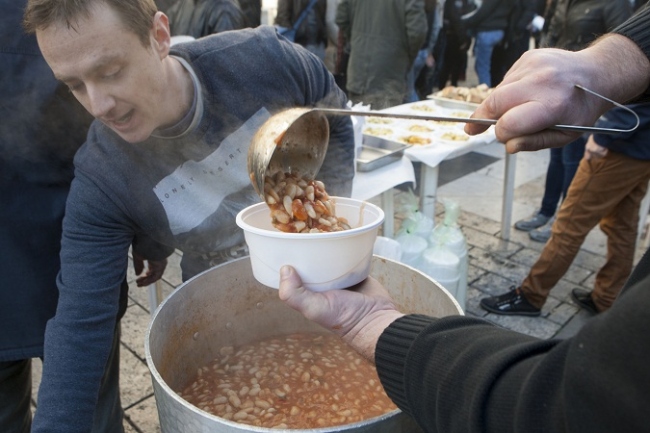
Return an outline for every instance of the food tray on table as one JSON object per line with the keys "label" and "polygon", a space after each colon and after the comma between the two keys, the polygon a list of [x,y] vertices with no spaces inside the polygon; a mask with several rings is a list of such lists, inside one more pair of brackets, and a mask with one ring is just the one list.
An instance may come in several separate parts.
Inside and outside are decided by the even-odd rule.
{"label": "food tray on table", "polygon": [[383,139],[379,137],[366,136],[356,161],[358,171],[363,172],[368,172],[398,161],[403,157],[405,149],[409,147],[408,145]]}
{"label": "food tray on table", "polygon": [[478,107],[480,103],[486,99],[493,89],[489,88],[485,85],[481,85],[469,88],[467,87],[459,87],[449,86],[426,97],[441,106],[452,109],[465,109],[473,111]]}
{"label": "food tray on table", "polygon": [[[364,140],[371,142],[374,147],[379,140],[396,144],[408,145],[414,151],[418,149],[467,141],[471,138],[463,132],[464,123],[445,121],[421,119],[408,119],[384,117],[367,117],[363,128]],[[416,103],[406,104],[385,110],[386,113],[405,114],[420,116],[435,116],[461,118],[471,116],[471,110],[454,110],[438,107],[431,101],[421,101]]]}
{"label": "food tray on table", "polygon": [[432,100],[438,105],[445,108],[467,110],[473,111],[480,105],[477,103],[473,103],[460,100],[457,100],[435,95],[436,94],[428,96],[428,99]]}

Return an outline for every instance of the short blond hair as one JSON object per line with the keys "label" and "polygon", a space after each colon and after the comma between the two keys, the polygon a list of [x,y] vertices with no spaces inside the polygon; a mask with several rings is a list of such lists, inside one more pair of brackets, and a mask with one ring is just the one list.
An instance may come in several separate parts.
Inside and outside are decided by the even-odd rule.
{"label": "short blond hair", "polygon": [[132,30],[146,47],[149,42],[149,34],[157,8],[153,0],[28,0],[23,19],[23,26],[28,33],[33,33],[47,28],[56,22],[64,22],[70,28],[75,28],[74,24],[77,19],[90,17],[92,6],[103,3],[118,13],[127,29]]}

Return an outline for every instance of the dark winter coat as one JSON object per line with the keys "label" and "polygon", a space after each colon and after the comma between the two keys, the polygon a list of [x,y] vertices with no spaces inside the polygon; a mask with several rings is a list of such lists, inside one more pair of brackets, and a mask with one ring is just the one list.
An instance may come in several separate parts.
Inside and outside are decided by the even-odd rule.
{"label": "dark winter coat", "polygon": [[632,15],[632,9],[629,0],[557,0],[554,12],[546,34],[542,42],[542,46],[559,48],[576,51],[584,48],[598,37],[626,21]]}
{"label": "dark winter coat", "polygon": [[170,21],[170,27],[172,36],[187,35],[197,38],[225,31],[245,28],[248,22],[240,8],[237,0],[180,0],[170,7],[167,13]]}
{"label": "dark winter coat", "polygon": [[[296,30],[295,42],[301,45],[305,46],[309,44],[315,45],[327,43],[326,17],[327,0],[318,0],[312,8],[310,12],[313,20],[307,16]],[[302,11],[306,9],[311,0],[279,0],[277,4],[277,12],[275,24],[279,26],[288,28],[292,27],[299,17]]]}

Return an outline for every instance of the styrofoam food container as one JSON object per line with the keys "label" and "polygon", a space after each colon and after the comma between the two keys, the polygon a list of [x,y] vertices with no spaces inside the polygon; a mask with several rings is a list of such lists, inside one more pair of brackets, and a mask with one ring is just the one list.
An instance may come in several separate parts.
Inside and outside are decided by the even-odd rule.
{"label": "styrofoam food container", "polygon": [[279,270],[284,265],[292,265],[300,276],[306,288],[315,291],[347,288],[364,280],[369,274],[373,248],[379,227],[384,222],[384,213],[382,209],[368,202],[342,197],[330,197],[335,203],[336,215],[347,219],[352,229],[337,232],[321,233],[285,233],[273,227],[269,207],[263,202],[248,207],[239,212],[236,218],[237,225],[243,229],[246,242],[249,248],[253,274],[256,280],[265,285],[277,289],[280,281]]}

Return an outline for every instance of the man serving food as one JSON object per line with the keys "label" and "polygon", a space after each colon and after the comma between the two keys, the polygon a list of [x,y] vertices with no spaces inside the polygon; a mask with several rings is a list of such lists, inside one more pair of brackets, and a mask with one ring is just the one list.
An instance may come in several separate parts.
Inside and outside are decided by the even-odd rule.
{"label": "man serving food", "polygon": [[[25,12],[25,28],[36,34],[39,46],[55,77],[67,85],[75,97],[95,118],[84,144],[75,157],[76,176],[72,184],[64,221],[59,282],[60,297],[56,315],[47,325],[43,374],[33,431],[88,432],[92,424],[99,386],[110,348],[120,297],[119,286],[126,272],[128,247],[135,236],[142,233],[166,246],[183,250],[182,270],[184,280],[223,261],[246,254],[243,235],[234,222],[238,211],[260,200],[251,185],[246,165],[247,150],[255,132],[269,116],[288,107],[321,105],[342,108],[347,100],[318,58],[281,37],[270,27],[221,33],[171,48],[168,18],[156,9],[153,0],[89,0],[73,2],[30,0]],[[331,117],[329,149],[319,176],[333,195],[349,196],[354,169],[354,142],[349,116]]]}

